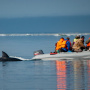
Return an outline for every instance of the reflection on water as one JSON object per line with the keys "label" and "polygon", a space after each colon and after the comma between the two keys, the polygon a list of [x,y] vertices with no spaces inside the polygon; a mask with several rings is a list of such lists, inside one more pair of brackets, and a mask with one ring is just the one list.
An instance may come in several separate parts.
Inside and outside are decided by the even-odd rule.
{"label": "reflection on water", "polygon": [[87,86],[88,90],[90,90],[90,60],[88,60],[87,63]]}
{"label": "reflection on water", "polygon": [[84,82],[85,84],[84,80],[85,82],[85,76],[84,69],[84,65],[83,61],[79,60],[80,61],[75,61],[73,62],[74,70],[74,86],[75,90],[79,89],[80,90],[84,89],[85,85]]}
{"label": "reflection on water", "polygon": [[57,76],[57,90],[66,90],[66,62],[64,61],[56,61],[56,66],[57,74],[56,72]]}
{"label": "reflection on water", "polygon": [[90,60],[63,60],[49,61],[45,61],[40,60],[36,61],[30,61],[12,62],[0,62],[0,90],[90,90]]}
{"label": "reflection on water", "polygon": [[75,60],[73,61],[66,60],[62,61],[56,61],[56,68],[57,82],[57,90],[68,90],[66,89],[71,90],[90,90],[90,60],[85,61],[83,60]]}

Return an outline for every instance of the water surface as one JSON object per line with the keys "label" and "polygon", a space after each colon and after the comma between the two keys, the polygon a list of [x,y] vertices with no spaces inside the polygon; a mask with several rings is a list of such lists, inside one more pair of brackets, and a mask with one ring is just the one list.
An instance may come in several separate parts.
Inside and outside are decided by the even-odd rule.
{"label": "water surface", "polygon": [[46,61],[39,60],[37,61],[24,61],[6,62],[0,62],[0,90],[32,90],[89,90],[90,88],[90,60],[72,60],[74,61],[68,60],[64,60]]}

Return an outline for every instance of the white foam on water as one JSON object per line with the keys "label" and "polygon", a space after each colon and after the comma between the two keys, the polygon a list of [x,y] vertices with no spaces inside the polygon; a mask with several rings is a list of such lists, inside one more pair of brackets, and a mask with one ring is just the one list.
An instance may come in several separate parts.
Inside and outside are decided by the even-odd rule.
{"label": "white foam on water", "polygon": [[25,60],[33,60],[31,59],[27,59],[20,57],[14,56],[10,56],[10,57],[19,59],[24,61]]}
{"label": "white foam on water", "polygon": [[52,33],[54,34],[50,33],[45,34],[47,33],[43,33],[39,34],[41,33],[37,34],[39,33],[35,34],[31,34],[27,33],[28,34],[0,34],[0,36],[70,36],[83,35],[90,35],[90,33]]}

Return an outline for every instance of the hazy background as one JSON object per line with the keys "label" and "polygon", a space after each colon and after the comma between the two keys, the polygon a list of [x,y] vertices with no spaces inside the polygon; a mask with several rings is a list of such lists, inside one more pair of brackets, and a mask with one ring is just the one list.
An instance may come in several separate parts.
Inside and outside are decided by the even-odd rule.
{"label": "hazy background", "polygon": [[0,33],[74,33],[72,32],[76,33],[78,32],[82,33],[86,32],[89,33],[90,27],[90,0],[0,0]]}

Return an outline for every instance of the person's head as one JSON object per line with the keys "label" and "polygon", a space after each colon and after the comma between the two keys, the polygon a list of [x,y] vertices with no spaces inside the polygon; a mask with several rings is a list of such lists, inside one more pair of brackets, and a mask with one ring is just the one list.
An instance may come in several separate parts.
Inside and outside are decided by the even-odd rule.
{"label": "person's head", "polygon": [[78,35],[74,38],[79,39],[80,39],[80,35]]}
{"label": "person's head", "polygon": [[64,40],[63,36],[62,38],[61,36],[60,40],[63,39]]}
{"label": "person's head", "polygon": [[68,37],[65,39],[70,40],[70,38]]}
{"label": "person's head", "polygon": [[81,38],[83,41],[84,42],[85,37],[83,35]]}
{"label": "person's head", "polygon": [[85,39],[85,37],[83,36],[80,37],[83,39]]}
{"label": "person's head", "polygon": [[64,39],[62,36],[61,39]]}

